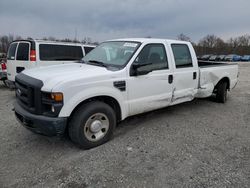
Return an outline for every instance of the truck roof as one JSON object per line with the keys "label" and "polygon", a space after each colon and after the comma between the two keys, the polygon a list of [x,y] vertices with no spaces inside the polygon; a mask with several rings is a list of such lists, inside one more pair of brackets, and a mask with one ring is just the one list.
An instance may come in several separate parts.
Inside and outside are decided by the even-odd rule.
{"label": "truck roof", "polygon": [[164,42],[169,43],[183,43],[181,44],[185,43],[187,44],[191,42],[176,40],[168,39],[152,38],[121,38],[123,39],[119,39],[107,40],[110,41],[125,41],[138,42],[145,43],[143,42],[152,43],[160,43]]}
{"label": "truck roof", "polygon": [[87,46],[91,47],[95,47],[96,45],[87,44],[76,42],[77,43],[73,42],[66,42],[58,41],[54,41],[39,39],[19,39],[21,40],[16,40],[12,41],[12,43],[15,42],[22,42],[20,41],[28,42],[32,42],[45,43],[52,44],[50,43],[61,44],[65,44],[70,45],[68,44],[79,45],[84,46],[89,47]]}

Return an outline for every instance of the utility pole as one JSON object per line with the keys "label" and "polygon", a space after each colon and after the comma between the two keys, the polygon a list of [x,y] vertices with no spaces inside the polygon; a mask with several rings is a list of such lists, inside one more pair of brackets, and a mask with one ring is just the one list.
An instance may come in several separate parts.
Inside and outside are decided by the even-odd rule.
{"label": "utility pole", "polygon": [[74,38],[75,42],[76,44],[77,38],[77,28],[75,28],[75,40]]}

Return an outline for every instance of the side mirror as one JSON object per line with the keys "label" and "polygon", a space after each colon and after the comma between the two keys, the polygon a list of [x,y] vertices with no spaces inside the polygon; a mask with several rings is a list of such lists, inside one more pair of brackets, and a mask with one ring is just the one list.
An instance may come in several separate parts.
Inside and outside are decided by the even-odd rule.
{"label": "side mirror", "polygon": [[145,64],[134,62],[132,65],[131,69],[130,73],[131,71],[130,75],[133,76],[145,75],[152,71],[152,70],[147,68],[146,66],[151,65],[153,64],[151,63],[143,63]]}

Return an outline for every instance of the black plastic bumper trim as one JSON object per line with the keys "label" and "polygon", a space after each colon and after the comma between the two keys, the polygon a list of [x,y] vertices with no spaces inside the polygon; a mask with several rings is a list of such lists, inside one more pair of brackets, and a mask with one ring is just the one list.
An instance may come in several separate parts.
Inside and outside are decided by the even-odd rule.
{"label": "black plastic bumper trim", "polygon": [[16,101],[14,105],[15,113],[16,117],[19,122],[26,128],[33,132],[44,135],[49,136],[63,135],[65,131],[67,123],[67,118],[61,117],[48,117],[40,115],[36,115],[32,114],[24,109],[23,109]]}

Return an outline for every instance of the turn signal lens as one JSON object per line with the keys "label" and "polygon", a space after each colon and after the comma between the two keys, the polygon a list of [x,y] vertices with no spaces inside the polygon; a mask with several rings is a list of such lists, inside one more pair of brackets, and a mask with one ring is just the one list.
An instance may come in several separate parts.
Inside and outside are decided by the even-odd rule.
{"label": "turn signal lens", "polygon": [[63,94],[61,93],[52,93],[51,96],[52,99],[57,102],[62,102],[63,100]]}

